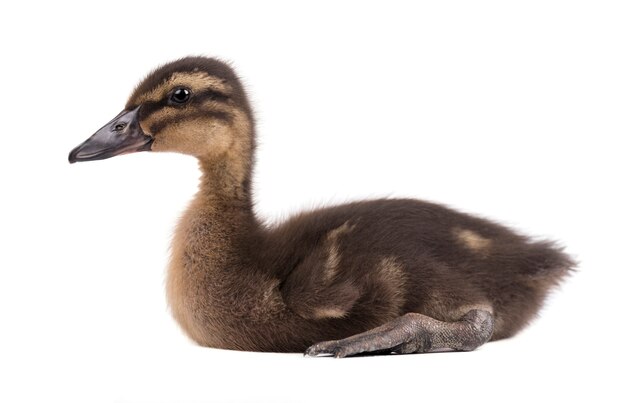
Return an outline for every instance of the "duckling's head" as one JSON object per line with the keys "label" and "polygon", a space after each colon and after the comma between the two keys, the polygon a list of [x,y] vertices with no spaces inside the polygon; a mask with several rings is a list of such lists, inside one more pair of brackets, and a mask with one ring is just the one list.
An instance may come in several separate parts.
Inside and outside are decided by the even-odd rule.
{"label": "duckling's head", "polygon": [[171,151],[192,155],[203,161],[217,161],[225,158],[239,160],[240,164],[250,156],[254,146],[252,114],[246,95],[237,76],[228,65],[216,59],[201,57],[188,57],[164,65],[149,74],[136,88],[130,97],[123,111],[69,154],[70,163],[110,158],[117,155],[141,151]]}

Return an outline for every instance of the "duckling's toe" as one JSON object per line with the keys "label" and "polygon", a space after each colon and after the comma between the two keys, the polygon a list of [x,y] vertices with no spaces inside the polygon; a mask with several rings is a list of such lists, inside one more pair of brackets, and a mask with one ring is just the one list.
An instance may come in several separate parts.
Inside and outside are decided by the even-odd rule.
{"label": "duckling's toe", "polygon": [[305,356],[329,356],[337,358],[342,358],[354,354],[346,343],[342,343],[343,340],[334,340],[330,341],[321,342],[317,343],[308,348],[305,352]]}
{"label": "duckling's toe", "polygon": [[391,352],[391,349],[383,348],[379,345],[371,342],[368,338],[360,338],[356,339],[354,337],[345,339],[328,341],[317,343],[307,349],[305,353],[306,356],[328,356],[336,358],[341,358],[358,355],[366,355],[387,354]]}

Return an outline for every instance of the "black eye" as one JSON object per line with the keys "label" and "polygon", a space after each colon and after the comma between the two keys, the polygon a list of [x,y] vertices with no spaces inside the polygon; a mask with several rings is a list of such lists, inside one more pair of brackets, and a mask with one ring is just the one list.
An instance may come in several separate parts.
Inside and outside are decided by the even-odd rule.
{"label": "black eye", "polygon": [[184,88],[177,88],[172,94],[170,98],[171,101],[175,103],[181,104],[186,102],[189,100],[191,93],[188,89]]}

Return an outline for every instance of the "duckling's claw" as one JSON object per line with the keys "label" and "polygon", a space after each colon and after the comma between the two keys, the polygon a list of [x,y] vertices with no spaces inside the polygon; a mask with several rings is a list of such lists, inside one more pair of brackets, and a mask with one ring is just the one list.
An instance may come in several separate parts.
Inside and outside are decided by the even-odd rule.
{"label": "duckling's claw", "polygon": [[344,357],[345,353],[339,345],[339,341],[333,340],[329,341],[317,343],[308,348],[305,352],[305,356],[324,356],[328,355],[339,358]]}

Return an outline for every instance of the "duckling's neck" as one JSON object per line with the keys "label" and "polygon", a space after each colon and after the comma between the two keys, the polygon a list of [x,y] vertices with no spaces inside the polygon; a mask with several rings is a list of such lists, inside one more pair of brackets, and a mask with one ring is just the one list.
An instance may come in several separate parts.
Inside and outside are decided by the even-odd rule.
{"label": "duckling's neck", "polygon": [[[224,318],[243,318],[255,311],[258,301],[264,301],[270,290],[276,290],[277,284],[255,269],[256,261],[255,256],[263,234],[252,210],[250,186],[250,159],[244,165],[240,159],[234,160],[225,155],[222,159],[200,160],[200,166],[203,174],[199,191],[179,223],[172,246],[172,257],[168,277],[168,297],[174,316],[189,336],[202,345],[217,347],[227,347],[229,342],[223,338],[223,327],[227,325]],[[245,295],[246,298],[233,299],[233,295]],[[275,304],[275,310],[282,309],[280,304]]]}
{"label": "duckling's neck", "polygon": [[239,238],[249,236],[257,226],[257,221],[253,209],[250,181],[251,173],[251,153],[239,151],[235,152],[227,152],[217,157],[202,159],[198,159],[202,175],[198,192],[188,212],[193,216],[193,221],[209,229],[211,233],[228,234],[228,239],[220,239],[221,242],[236,242]]}
{"label": "duckling's neck", "polygon": [[[249,114],[235,111],[229,131],[222,141],[216,142],[203,152],[199,152],[197,156],[202,174],[199,190],[184,219],[192,224],[185,229],[192,234],[197,230],[204,231],[205,242],[210,243],[213,255],[232,253],[237,256],[245,255],[246,251],[241,249],[251,235],[257,233],[258,224],[252,209],[251,178],[254,148],[254,124]],[[193,247],[187,247],[188,252],[194,253]],[[206,253],[206,246],[201,246],[202,251]],[[206,256],[206,261],[211,262],[210,256]],[[214,133],[215,138],[221,137]],[[222,147],[226,142],[228,147]]]}
{"label": "duckling's neck", "polygon": [[244,207],[251,207],[252,203],[250,186],[251,166],[250,162],[237,160],[228,155],[223,155],[218,158],[212,159],[200,159],[199,163],[202,174],[199,191],[196,197],[200,199],[207,206],[217,206],[221,204],[229,204],[233,207],[237,206]]}
{"label": "duckling's neck", "polygon": [[240,113],[235,113],[232,127],[228,136],[231,140],[229,147],[218,152],[209,149],[198,156],[202,177],[198,197],[207,205],[213,205],[219,202],[251,209],[251,176],[254,153],[254,125],[248,115]]}

